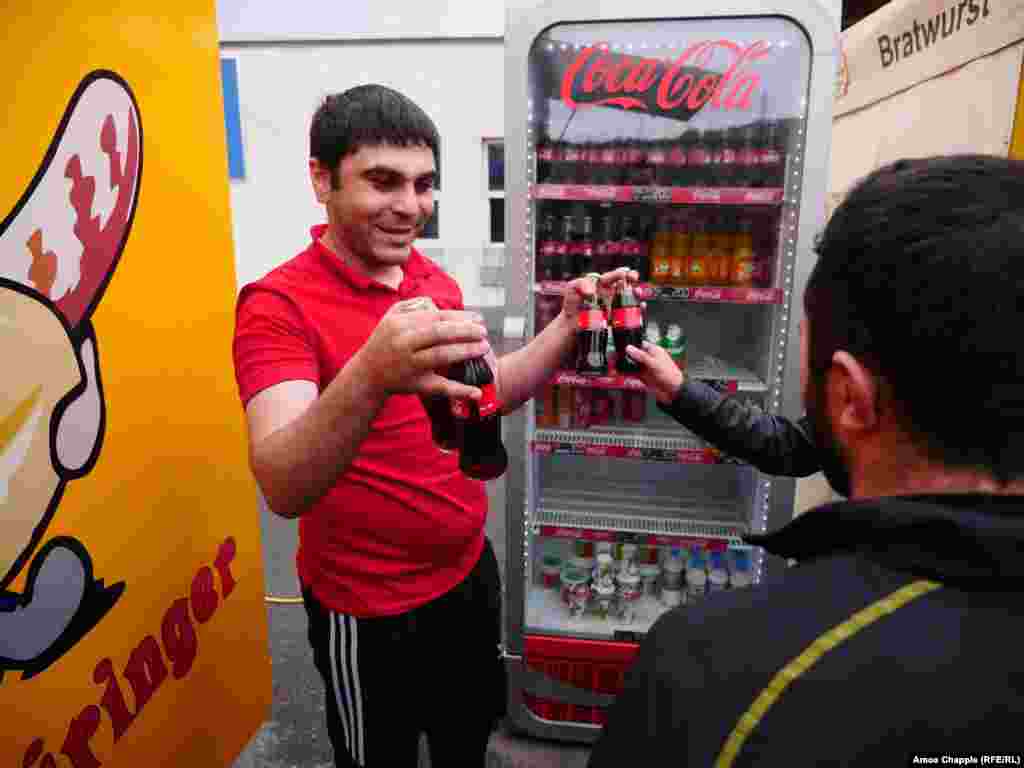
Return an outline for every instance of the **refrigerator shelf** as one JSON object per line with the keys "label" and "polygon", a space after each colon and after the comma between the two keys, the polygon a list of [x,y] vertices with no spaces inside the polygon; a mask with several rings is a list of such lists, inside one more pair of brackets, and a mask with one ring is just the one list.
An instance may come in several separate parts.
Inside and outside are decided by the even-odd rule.
{"label": "refrigerator shelf", "polygon": [[682,517],[655,517],[609,512],[582,512],[541,506],[530,519],[540,535],[544,537],[610,541],[628,534],[638,544],[697,547],[713,551],[727,548],[748,549],[741,538],[749,531],[746,525],[733,521],[711,520],[698,520]]}
{"label": "refrigerator shelf", "polygon": [[[673,286],[642,283],[635,287],[636,297],[646,300],[658,300],[703,303],[779,305],[783,303],[783,291],[779,288],[765,288],[726,286]],[[559,296],[564,294],[566,281],[543,281],[534,285],[534,292],[542,295]]]}
{"label": "refrigerator shelf", "polygon": [[781,188],[733,188],[595,185],[583,184],[539,184],[531,187],[530,195],[533,199],[593,202],[646,202],[674,204],[759,205],[773,205],[783,203],[785,191]]}
{"label": "refrigerator shelf", "polygon": [[626,624],[617,616],[602,617],[592,605],[581,617],[570,617],[568,608],[561,598],[558,590],[533,586],[528,589],[526,601],[525,625],[528,630],[541,630],[548,633],[578,636],[639,641],[659,616],[668,609],[659,599],[644,595],[638,602],[635,619]]}
{"label": "refrigerator shelf", "polygon": [[569,454],[596,457],[621,458],[696,464],[744,463],[724,455],[717,449],[696,438],[680,437],[678,428],[660,437],[656,431],[648,430],[642,435],[626,431],[538,429],[531,444],[531,451],[542,454]]}
{"label": "refrigerator shelf", "polygon": [[[687,368],[687,377],[707,382],[724,392],[732,393],[737,392],[763,393],[768,391],[768,386],[753,373],[737,366],[733,366],[715,357],[707,356]],[[646,390],[642,380],[634,376],[627,376],[616,374],[596,377],[579,375],[571,371],[558,371],[550,382],[554,385],[566,385],[597,389],[620,390]]]}

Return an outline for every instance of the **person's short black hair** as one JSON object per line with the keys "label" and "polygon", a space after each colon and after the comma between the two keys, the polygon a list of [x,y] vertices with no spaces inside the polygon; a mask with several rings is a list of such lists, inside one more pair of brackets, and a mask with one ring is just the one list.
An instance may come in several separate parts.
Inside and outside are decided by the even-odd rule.
{"label": "person's short black hair", "polygon": [[809,376],[820,382],[836,350],[848,350],[886,383],[904,427],[929,458],[949,467],[983,470],[1002,483],[1024,477],[1024,162],[989,156],[964,155],[900,161],[878,169],[856,184],[835,211],[814,247],[819,257],[808,282],[804,300],[809,324]]}
{"label": "person's short black hair", "polygon": [[363,146],[386,144],[399,146],[424,145],[431,149],[437,163],[439,150],[439,135],[433,121],[417,104],[399,92],[382,85],[366,84],[326,97],[313,116],[310,129],[310,156],[331,170],[333,188],[337,188],[339,163],[345,156],[356,152]]}

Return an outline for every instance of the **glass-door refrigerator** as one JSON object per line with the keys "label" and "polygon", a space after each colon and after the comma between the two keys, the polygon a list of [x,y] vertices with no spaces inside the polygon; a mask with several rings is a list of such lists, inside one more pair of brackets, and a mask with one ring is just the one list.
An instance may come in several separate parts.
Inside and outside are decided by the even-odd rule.
{"label": "glass-door refrigerator", "polygon": [[781,525],[793,515],[794,480],[770,477],[708,445],[662,412],[637,375],[621,373],[610,328],[628,316],[690,376],[773,413],[800,417],[799,334],[800,296],[813,259],[813,237],[823,224],[837,22],[817,3],[695,2],[685,4],[640,0],[629,4],[567,0],[544,5],[522,0],[506,8],[506,237],[521,285],[507,286],[510,295],[525,295],[527,336],[537,335],[558,313],[567,280],[628,265],[640,273],[640,311],[612,312],[607,302],[586,314],[586,354],[570,354],[545,390],[524,409],[523,441],[509,446],[506,654],[510,672],[510,721],[519,729],[545,737],[585,741],[595,739],[640,640],[661,613],[712,598],[717,590],[750,588],[783,564],[744,544],[741,536]]}

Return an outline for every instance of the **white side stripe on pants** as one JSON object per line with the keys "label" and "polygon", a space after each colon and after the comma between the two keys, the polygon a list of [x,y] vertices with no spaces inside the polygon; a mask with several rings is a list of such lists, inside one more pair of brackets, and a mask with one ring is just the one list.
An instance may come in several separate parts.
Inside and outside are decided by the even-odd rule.
{"label": "white side stripe on pants", "polygon": [[347,619],[350,623],[351,642],[350,669],[353,681],[353,687],[355,702],[355,721],[358,727],[356,731],[358,742],[357,746],[358,754],[357,759],[361,767],[365,762],[365,733],[363,722],[362,700],[358,661],[358,641],[357,622],[355,618],[348,615]]}
{"label": "white side stripe on pants", "polygon": [[359,681],[357,657],[358,643],[356,618],[330,612],[330,648],[332,685],[338,712],[344,728],[347,751],[351,757],[360,767],[365,763],[365,737],[363,725],[361,688]]}

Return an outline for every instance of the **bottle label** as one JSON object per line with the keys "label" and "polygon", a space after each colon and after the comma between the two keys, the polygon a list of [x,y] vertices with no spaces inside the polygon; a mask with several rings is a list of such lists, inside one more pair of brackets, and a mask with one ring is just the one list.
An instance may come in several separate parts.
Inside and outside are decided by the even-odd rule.
{"label": "bottle label", "polygon": [[703,260],[695,259],[691,262],[689,272],[692,278],[703,279],[705,272],[705,265]]}
{"label": "bottle label", "polygon": [[569,246],[567,242],[561,241],[556,241],[552,246],[552,252],[556,255],[566,255],[569,251]]}
{"label": "bottle label", "polygon": [[599,309],[584,309],[579,312],[578,319],[578,328],[582,331],[605,329],[607,327],[605,315],[603,311]]}
{"label": "bottle label", "polygon": [[552,161],[555,155],[553,147],[545,145],[538,149],[538,159],[544,161]]}
{"label": "bottle label", "polygon": [[777,151],[773,149],[762,149],[759,154],[759,160],[760,164],[777,164],[781,162],[782,158],[781,154]]}
{"label": "bottle label", "polygon": [[752,148],[744,148],[737,153],[736,163],[747,166],[758,164],[758,152]]}
{"label": "bottle label", "polygon": [[578,149],[572,148],[574,149],[565,149],[563,156],[564,160],[568,162],[576,162],[580,160],[581,153]]}
{"label": "bottle label", "polygon": [[726,149],[722,151],[721,162],[724,164],[735,164],[737,161],[737,152],[732,149]]}
{"label": "bottle label", "polygon": [[555,241],[545,240],[540,243],[539,249],[539,253],[544,256],[550,256],[557,253],[556,247],[557,248]]}
{"label": "bottle label", "polygon": [[629,307],[617,308],[612,310],[612,327],[616,329],[633,329],[643,327],[643,322],[642,311],[640,307],[636,306]]}
{"label": "bottle label", "polygon": [[654,273],[657,275],[668,276],[671,270],[670,262],[666,261],[657,261],[654,266]]}
{"label": "bottle label", "polygon": [[612,148],[607,148],[600,151],[600,159],[602,163],[610,165],[617,163],[617,156],[618,152]]}
{"label": "bottle label", "polygon": [[679,147],[675,147],[670,151],[668,159],[668,164],[675,166],[685,166],[687,163],[687,157],[685,152]]}
{"label": "bottle label", "polygon": [[626,241],[621,244],[621,254],[629,256],[641,255],[643,251],[643,244],[635,240],[633,241]]}
{"label": "bottle label", "polygon": [[643,163],[645,152],[639,148],[631,148],[626,151],[626,161],[632,165],[637,165]]}
{"label": "bottle label", "polygon": [[454,417],[460,419],[469,419],[471,414],[471,401],[466,398],[451,398],[451,412]]}
{"label": "bottle label", "polygon": [[735,262],[733,273],[733,282],[737,284],[744,284],[749,283],[753,280],[754,274],[754,262],[750,259],[742,259]]}
{"label": "bottle label", "polygon": [[620,255],[623,251],[623,247],[621,243],[617,241],[609,241],[605,243],[606,249],[606,254],[611,256]]}
{"label": "bottle label", "polygon": [[478,409],[481,419],[486,418],[496,413],[500,408],[500,402],[497,397],[496,387],[493,382],[481,386],[482,397],[478,402]]}
{"label": "bottle label", "polygon": [[647,153],[647,160],[650,165],[663,165],[666,161],[666,156],[663,151],[657,150],[659,151],[652,151]]}
{"label": "bottle label", "polygon": [[704,148],[695,148],[688,151],[687,164],[690,165],[707,165],[710,161],[710,155]]}

